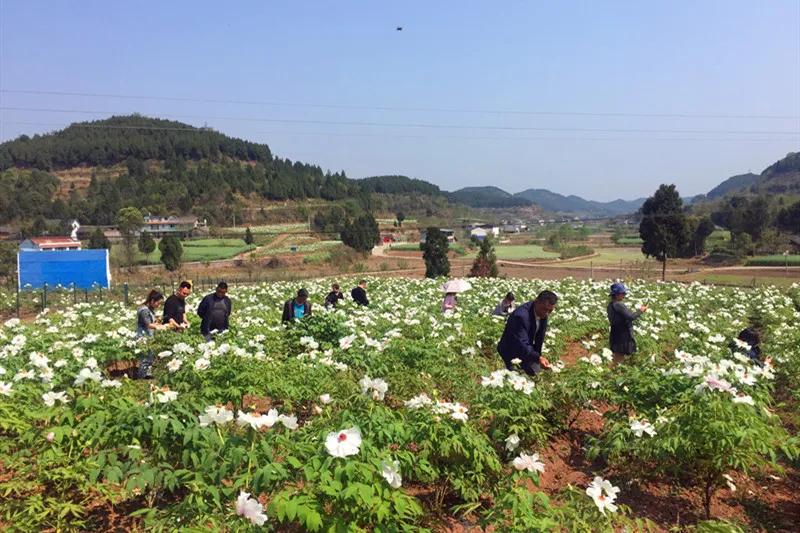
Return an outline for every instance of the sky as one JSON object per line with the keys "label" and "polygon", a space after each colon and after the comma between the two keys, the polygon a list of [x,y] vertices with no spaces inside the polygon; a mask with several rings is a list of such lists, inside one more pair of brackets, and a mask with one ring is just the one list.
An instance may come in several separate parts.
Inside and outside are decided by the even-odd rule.
{"label": "sky", "polygon": [[800,0],[743,1],[731,0],[507,2],[450,1],[243,1],[224,3],[205,1],[136,2],[0,0],[0,141],[60,129],[70,123],[135,112],[210,127],[233,136],[268,144],[276,155],[310,163],[357,178],[396,173],[428,180],[449,191],[467,186],[494,185],[511,192],[537,187],[602,201],[651,195],[660,183],[675,183],[683,196],[704,193],[729,176],[762,169],[800,147]]}

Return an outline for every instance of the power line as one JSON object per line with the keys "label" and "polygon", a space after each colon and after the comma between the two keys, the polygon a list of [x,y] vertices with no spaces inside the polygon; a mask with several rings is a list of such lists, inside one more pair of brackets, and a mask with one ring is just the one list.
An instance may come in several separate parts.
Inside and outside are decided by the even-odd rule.
{"label": "power line", "polygon": [[609,117],[647,118],[694,118],[717,119],[756,119],[781,120],[800,119],[800,115],[737,114],[721,113],[649,113],[627,112],[598,112],[482,109],[426,107],[375,106],[317,103],[305,103],[245,100],[141,95],[79,92],[9,89],[0,89],[0,93],[19,94],[120,99],[205,103],[264,106],[279,107],[298,107],[334,109],[383,111],[412,112],[431,112],[477,114],[552,116]]}
{"label": "power line", "polygon": [[[652,137],[648,138],[626,137],[515,137],[438,135],[438,136],[367,133],[326,132],[318,131],[308,132],[292,131],[271,131],[256,131],[255,134],[266,135],[289,135],[335,137],[354,137],[375,138],[380,137],[406,139],[420,139],[424,140],[435,139],[507,141],[645,141],[711,141],[762,142],[793,141],[793,138],[753,138],[705,137]],[[3,124],[9,124],[43,126],[83,128],[90,129],[104,129],[170,131],[189,131],[193,132],[212,131],[218,134],[215,130],[192,127],[183,128],[179,127],[168,127],[125,125],[108,125],[77,123],[51,123],[20,121],[2,121]]]}
{"label": "power line", "polygon": [[[176,118],[187,118],[201,120],[222,120],[294,124],[337,125],[352,126],[409,128],[426,129],[484,130],[499,131],[533,131],[566,132],[621,133],[635,133],[639,134],[650,133],[707,134],[737,135],[741,134],[788,135],[800,135],[800,131],[760,130],[717,130],[671,129],[624,128],[546,127],[520,126],[480,125],[437,124],[431,123],[405,123],[358,121],[341,121],[306,119],[291,119],[215,116],[186,115],[166,113],[160,116]],[[38,108],[3,106],[0,110],[13,111],[66,113],[100,115],[117,115],[127,113],[110,111],[51,108]]]}

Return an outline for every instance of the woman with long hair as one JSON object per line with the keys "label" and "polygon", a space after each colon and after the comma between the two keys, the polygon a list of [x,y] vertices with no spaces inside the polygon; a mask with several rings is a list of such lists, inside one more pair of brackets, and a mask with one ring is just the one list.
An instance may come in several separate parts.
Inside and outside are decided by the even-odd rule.
{"label": "woman with long hair", "polygon": [[[137,312],[137,339],[144,341],[152,337],[155,330],[165,329],[164,326],[157,321],[155,311],[160,307],[164,300],[163,294],[156,290],[151,290]],[[152,378],[153,351],[148,349],[147,351],[143,351],[139,361],[138,377],[142,379]]]}

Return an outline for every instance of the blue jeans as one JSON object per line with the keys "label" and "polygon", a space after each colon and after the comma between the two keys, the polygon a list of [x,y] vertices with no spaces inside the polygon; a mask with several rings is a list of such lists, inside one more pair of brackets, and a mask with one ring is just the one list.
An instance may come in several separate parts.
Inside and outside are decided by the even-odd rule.
{"label": "blue jeans", "polygon": [[152,350],[148,350],[147,352],[143,352],[139,360],[139,364],[137,376],[140,379],[148,378],[152,377],[152,368],[154,360],[154,355]]}

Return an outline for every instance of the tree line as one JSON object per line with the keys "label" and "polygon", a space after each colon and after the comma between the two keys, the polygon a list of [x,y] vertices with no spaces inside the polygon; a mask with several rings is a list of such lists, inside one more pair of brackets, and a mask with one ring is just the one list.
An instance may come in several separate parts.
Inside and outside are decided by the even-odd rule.
{"label": "tree line", "polygon": [[731,196],[707,216],[693,216],[687,212],[675,186],[662,184],[652,197],[646,200],[639,212],[640,222],[639,233],[643,243],[641,252],[662,262],[664,272],[668,258],[681,258],[697,256],[704,252],[706,239],[711,235],[717,225],[730,231],[731,237],[727,252],[739,256],[755,253],[758,249],[772,254],[782,250],[785,244],[782,232],[793,234],[800,233],[800,201],[777,208],[771,207],[768,198],[764,196]]}
{"label": "tree line", "polygon": [[[274,157],[268,146],[229,137],[211,130],[192,127],[182,123],[133,115],[73,125],[55,134],[24,136],[0,145],[0,224],[15,221],[31,221],[39,217],[59,220],[76,219],[85,224],[111,225],[122,207],[135,207],[143,212],[160,215],[193,213],[214,223],[227,219],[238,195],[276,201],[314,199],[333,201],[353,199],[365,210],[372,210],[372,194],[439,195],[438,187],[424,181],[401,176],[379,176],[362,180],[349,179],[344,172],[329,172],[315,165]],[[101,167],[118,167],[119,175],[111,178],[99,176],[94,168],[88,188],[82,191],[73,186],[59,194],[59,180],[50,173],[78,166]]]}

